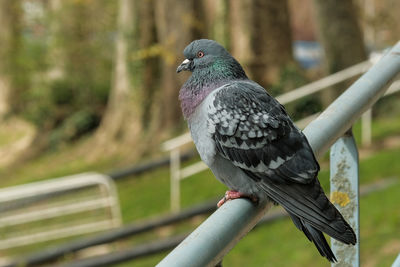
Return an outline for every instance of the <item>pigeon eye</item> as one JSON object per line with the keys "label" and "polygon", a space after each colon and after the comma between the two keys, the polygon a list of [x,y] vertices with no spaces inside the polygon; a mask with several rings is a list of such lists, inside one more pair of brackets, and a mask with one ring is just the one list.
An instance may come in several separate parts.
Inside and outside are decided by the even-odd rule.
{"label": "pigeon eye", "polygon": [[200,51],[197,52],[197,57],[200,58],[204,56],[204,52]]}

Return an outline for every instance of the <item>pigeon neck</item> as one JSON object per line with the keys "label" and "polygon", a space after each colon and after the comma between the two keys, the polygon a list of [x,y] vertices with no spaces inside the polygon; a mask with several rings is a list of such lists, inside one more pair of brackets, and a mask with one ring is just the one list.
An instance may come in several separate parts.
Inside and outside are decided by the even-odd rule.
{"label": "pigeon neck", "polygon": [[189,119],[197,107],[211,92],[229,82],[227,80],[204,84],[205,83],[195,83],[192,78],[193,74],[192,77],[184,84],[180,90],[179,94],[179,98],[181,102],[181,106],[183,114],[185,119]]}
{"label": "pigeon neck", "polygon": [[179,94],[179,98],[181,102],[181,106],[185,119],[188,119],[192,114],[198,105],[214,90],[226,84],[235,80],[241,80],[248,79],[244,71],[238,62],[234,58],[231,57],[227,58],[220,58],[215,60],[212,64],[205,66],[195,68],[191,76],[182,87]]}

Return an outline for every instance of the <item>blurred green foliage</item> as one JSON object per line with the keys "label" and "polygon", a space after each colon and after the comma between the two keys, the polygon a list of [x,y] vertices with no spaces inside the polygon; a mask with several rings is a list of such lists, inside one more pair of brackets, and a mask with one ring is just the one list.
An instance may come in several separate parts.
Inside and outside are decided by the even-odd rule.
{"label": "blurred green foliage", "polygon": [[[47,12],[33,20],[24,21],[23,28],[23,37],[20,41],[20,48],[16,50],[15,71],[12,71],[14,83],[17,90],[14,98],[18,100],[16,105],[13,105],[14,111],[36,125],[45,134],[49,134],[50,146],[55,147],[62,142],[74,140],[96,128],[105,110],[110,89],[114,51],[113,35],[115,30],[116,11],[115,7],[116,3],[102,0],[103,1],[69,1],[61,4],[62,9],[52,10],[45,6]],[[56,72],[56,76],[51,72]]]}

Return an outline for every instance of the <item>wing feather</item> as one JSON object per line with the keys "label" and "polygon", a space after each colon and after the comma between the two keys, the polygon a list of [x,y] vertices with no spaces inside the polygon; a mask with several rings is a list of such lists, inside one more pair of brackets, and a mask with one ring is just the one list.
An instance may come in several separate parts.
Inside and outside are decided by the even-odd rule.
{"label": "wing feather", "polygon": [[275,99],[268,95],[264,89],[256,83],[243,81],[229,84],[217,92],[209,110],[208,126],[215,142],[218,153],[230,160],[237,166],[249,171],[256,171],[260,173],[268,173],[272,170],[278,170],[282,177],[287,180],[300,183],[309,183],[315,178],[319,170],[319,166],[303,134],[295,127],[283,108]]}

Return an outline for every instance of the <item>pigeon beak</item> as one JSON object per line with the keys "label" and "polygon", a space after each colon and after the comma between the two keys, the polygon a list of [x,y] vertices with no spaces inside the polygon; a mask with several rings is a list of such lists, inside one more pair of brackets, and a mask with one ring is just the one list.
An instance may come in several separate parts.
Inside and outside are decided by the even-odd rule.
{"label": "pigeon beak", "polygon": [[192,62],[191,60],[187,59],[185,59],[178,67],[176,71],[178,73],[182,71],[186,71],[190,70],[190,66]]}

